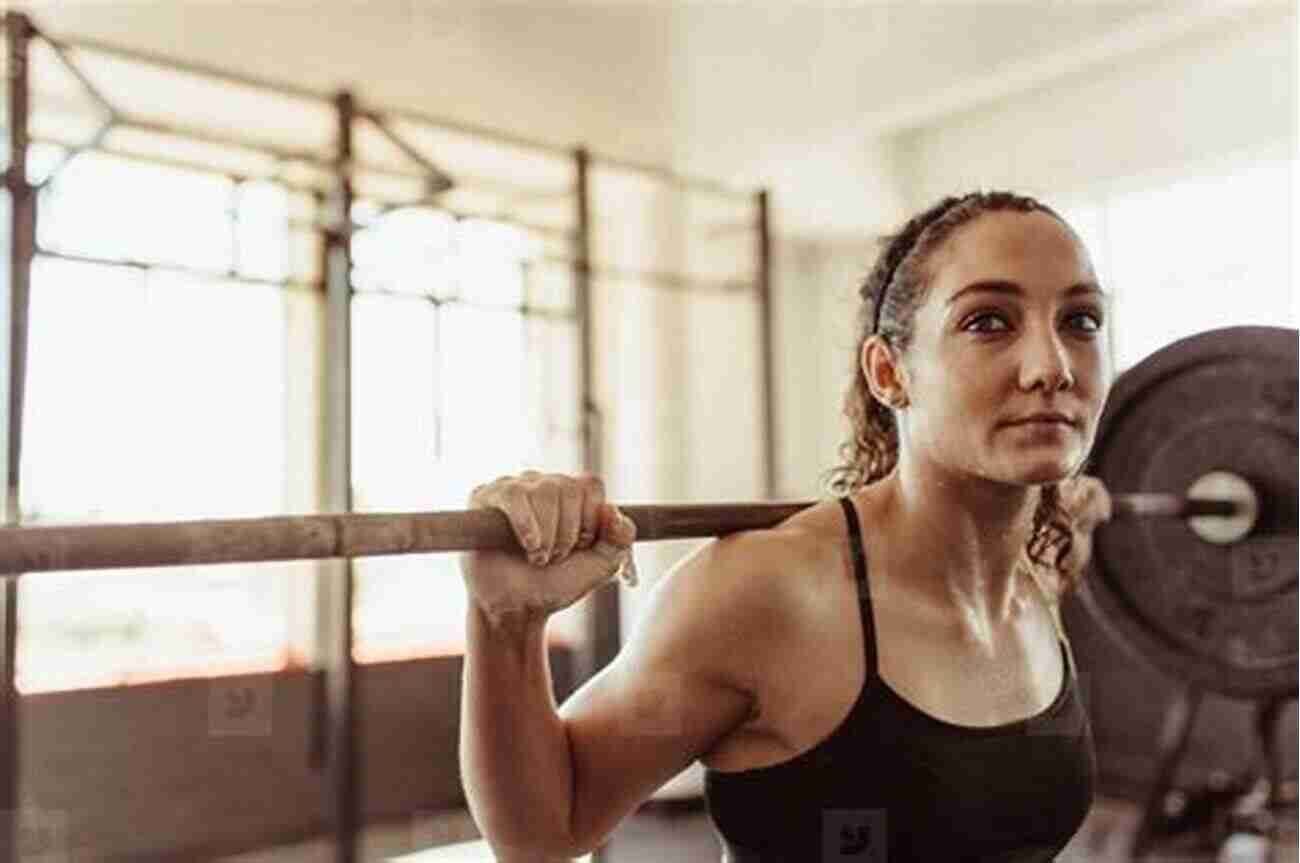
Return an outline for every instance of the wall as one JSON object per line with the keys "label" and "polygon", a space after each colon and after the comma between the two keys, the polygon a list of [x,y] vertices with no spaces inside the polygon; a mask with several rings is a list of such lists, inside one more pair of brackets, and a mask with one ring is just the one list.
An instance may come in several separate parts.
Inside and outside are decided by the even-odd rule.
{"label": "wall", "polygon": [[1296,29],[1294,4],[1272,4],[1245,18],[1122,63],[1115,63],[900,136],[895,143],[908,209],[920,208],[946,194],[978,187],[1006,187],[1037,193],[1074,196],[1120,183],[1153,183],[1195,170],[1196,164],[1217,161],[1229,154],[1286,147],[1294,154],[1296,138]]}
{"label": "wall", "polygon": [[[326,775],[313,765],[311,711],[315,674],[298,671],[23,696],[19,711],[22,724],[20,803],[26,822],[41,829],[23,834],[33,845],[31,860],[193,860],[297,841],[326,832]],[[461,811],[465,807],[457,756],[462,663],[460,657],[435,658],[358,667],[360,799],[366,823]],[[571,692],[571,654],[565,649],[551,650],[552,679],[558,700]],[[439,841],[416,830],[410,848]]]}

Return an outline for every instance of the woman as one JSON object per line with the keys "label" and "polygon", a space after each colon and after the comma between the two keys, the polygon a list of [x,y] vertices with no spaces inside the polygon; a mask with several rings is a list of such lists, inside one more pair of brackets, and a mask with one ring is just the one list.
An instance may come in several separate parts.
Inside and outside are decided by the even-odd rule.
{"label": "woman", "polygon": [[1004,192],[945,199],[909,221],[889,242],[862,287],[862,328],[845,409],[854,431],[828,486],[839,498],[822,501],[772,529],[746,532],[708,543],[655,585],[635,630],[615,660],[556,710],[544,651],[545,618],[609,579],[628,558],[635,527],[607,503],[598,480],[524,473],[476,488],[470,505],[502,509],[533,562],[497,552],[465,555],[462,569],[471,597],[461,722],[461,771],[473,815],[500,860],[561,859],[589,852],[661,784],[698,759],[705,765],[706,799],[728,861],[1047,861],[1078,829],[1091,803],[1096,757],[1057,607],[1086,563],[1093,526],[1110,515],[1109,499],[1098,481],[1077,477],[1092,443],[1109,382],[1104,336],[1105,300],[1082,242],[1058,215],[1036,200]]}

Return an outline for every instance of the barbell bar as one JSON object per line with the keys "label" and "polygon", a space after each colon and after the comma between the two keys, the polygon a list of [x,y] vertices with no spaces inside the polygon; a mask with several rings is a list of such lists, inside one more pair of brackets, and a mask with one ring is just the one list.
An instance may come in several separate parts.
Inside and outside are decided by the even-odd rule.
{"label": "barbell bar", "polygon": [[[0,528],[0,576],[50,571],[198,565],[480,550],[520,550],[505,514],[493,509],[396,514],[373,513],[323,514],[218,520],[16,527]],[[722,536],[739,531],[771,527],[814,504],[810,501],[619,506],[636,525],[638,542]],[[1244,501],[1146,493],[1113,496],[1113,515],[1117,518],[1230,518],[1247,511]]]}

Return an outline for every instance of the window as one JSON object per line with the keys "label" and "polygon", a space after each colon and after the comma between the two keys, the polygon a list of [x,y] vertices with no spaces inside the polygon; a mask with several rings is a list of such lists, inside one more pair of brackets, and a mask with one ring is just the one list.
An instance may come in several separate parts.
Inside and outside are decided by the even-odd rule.
{"label": "window", "polygon": [[[42,196],[32,290],[21,490],[23,523],[158,521],[300,513],[306,485],[287,474],[310,470],[320,454],[298,452],[315,410],[300,352],[320,343],[306,332],[322,322],[301,305],[313,295],[286,291],[280,282],[317,264],[300,226],[314,206],[273,183],[246,183],[97,154],[73,157]],[[357,511],[420,511],[463,508],[473,484],[524,467],[575,472],[582,462],[577,397],[579,338],[566,271],[540,263],[540,245],[517,229],[484,220],[460,220],[430,208],[382,211],[371,202],[358,202],[354,255],[352,434],[354,501]],[[285,666],[308,649],[311,562],[44,574],[21,582],[18,682],[26,692]],[[357,656],[365,660],[462,650],[466,596],[453,554],[358,559],[355,615]],[[571,638],[576,609],[556,617],[552,639]]]}
{"label": "window", "polygon": [[[356,294],[352,304],[352,363],[354,508],[359,511],[422,511],[465,508],[472,487],[500,475],[530,468],[570,472],[580,470],[582,457],[577,419],[578,329],[567,308],[539,310],[541,291],[531,290],[530,272],[538,247],[522,232],[498,223],[456,219],[436,211],[407,209],[379,218],[355,238]],[[355,655],[361,661],[463,651],[466,596],[455,554],[361,558],[356,560]],[[576,607],[558,615],[547,633],[555,641],[567,640],[577,620]]]}
{"label": "window", "polygon": [[[33,265],[20,504],[24,523],[147,521],[268,515],[284,511],[284,300],[281,288],[220,277],[109,263],[124,258],[234,274],[283,272],[286,246],[283,193],[274,187],[239,188],[229,181],[94,155],[73,158],[41,200],[39,235],[44,250]],[[18,665],[18,687],[27,692],[231,670],[281,667],[289,657],[287,610],[299,562],[79,573],[51,573],[21,581]]]}
{"label": "window", "polygon": [[1178,339],[1213,328],[1238,325],[1297,326],[1292,298],[1294,243],[1291,218],[1291,159],[1257,158],[1222,165],[1218,169],[1160,184],[1134,185],[1072,202],[1059,210],[1076,227],[1092,253],[1102,281],[1115,296],[1112,320],[1116,372],[1121,372],[1154,351]]}

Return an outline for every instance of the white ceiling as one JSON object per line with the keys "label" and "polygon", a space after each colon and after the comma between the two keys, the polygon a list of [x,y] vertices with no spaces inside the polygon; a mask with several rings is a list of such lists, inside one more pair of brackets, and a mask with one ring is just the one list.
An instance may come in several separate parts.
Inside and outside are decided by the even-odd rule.
{"label": "white ceiling", "polygon": [[405,107],[450,120],[510,131],[566,147],[582,143],[599,153],[658,164],[737,183],[776,185],[778,198],[814,194],[809,184],[855,181],[879,138],[1035,86],[1212,25],[1229,10],[1254,4],[1227,0],[1140,2],[1136,0],[1017,0],[1013,2],[841,2],[730,0],[686,3],[529,1],[510,4],[411,0],[279,0],[273,2],[126,0],[23,3],[37,24],[55,35],[75,35],[324,90],[348,86],[373,105]]}

